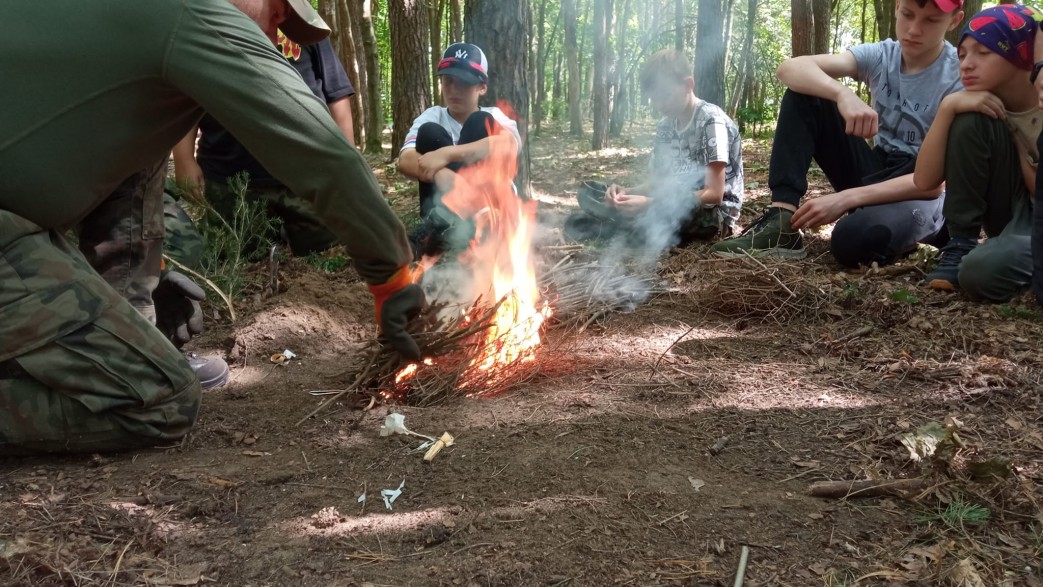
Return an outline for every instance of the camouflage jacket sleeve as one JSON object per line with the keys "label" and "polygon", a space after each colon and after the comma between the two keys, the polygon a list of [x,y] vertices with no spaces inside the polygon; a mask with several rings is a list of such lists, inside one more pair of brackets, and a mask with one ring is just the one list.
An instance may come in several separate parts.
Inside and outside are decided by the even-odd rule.
{"label": "camouflage jacket sleeve", "polygon": [[342,241],[361,275],[371,284],[381,284],[412,258],[404,226],[388,206],[367,162],[347,141],[322,102],[315,97],[296,72],[276,51],[257,27],[225,2],[189,2],[170,42],[163,73],[168,82],[190,96],[226,128],[277,178],[296,194],[311,202],[330,230]]}

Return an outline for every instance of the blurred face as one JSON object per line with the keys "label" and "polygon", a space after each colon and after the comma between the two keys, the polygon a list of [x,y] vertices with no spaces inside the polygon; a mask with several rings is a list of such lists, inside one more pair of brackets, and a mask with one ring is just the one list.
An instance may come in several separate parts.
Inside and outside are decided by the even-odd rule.
{"label": "blurred face", "polygon": [[276,44],[277,29],[285,20],[290,9],[286,0],[229,0],[232,4],[257,24],[273,43]]}
{"label": "blurred face", "polygon": [[920,7],[915,0],[899,0],[896,9],[896,32],[904,57],[913,59],[930,56],[938,51],[947,32],[957,26],[963,18],[963,12],[958,10],[953,13],[944,13],[932,1],[928,0],[924,7]]}
{"label": "blurred face", "polygon": [[468,115],[478,109],[479,98],[487,92],[487,85],[483,83],[472,85],[467,84],[453,75],[443,75],[439,77],[442,96],[446,106],[450,113],[456,115]]}
{"label": "blurred face", "polygon": [[958,49],[961,79],[966,90],[971,91],[993,91],[1002,85],[1019,76],[1025,77],[1027,73],[1015,66],[1004,58],[970,36],[963,39]]}
{"label": "blurred face", "polygon": [[645,92],[653,108],[663,116],[676,117],[683,114],[688,104],[688,95],[692,90],[695,81],[690,77],[686,78],[680,82],[670,79],[665,79],[660,77],[655,79]]}

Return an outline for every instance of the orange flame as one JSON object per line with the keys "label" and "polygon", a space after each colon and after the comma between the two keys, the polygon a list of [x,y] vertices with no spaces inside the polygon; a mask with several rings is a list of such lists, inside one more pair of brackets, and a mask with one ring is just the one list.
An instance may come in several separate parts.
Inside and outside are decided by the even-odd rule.
{"label": "orange flame", "polygon": [[[471,364],[484,371],[516,362],[532,360],[540,339],[539,331],[550,312],[549,306],[541,302],[531,252],[535,226],[536,201],[525,202],[516,194],[512,183],[517,171],[517,146],[512,135],[495,123],[489,130],[489,154],[482,160],[458,172],[452,191],[443,196],[442,203],[462,218],[474,218],[477,226],[476,235],[468,251],[460,256],[460,262],[472,268],[479,293],[486,299],[504,300],[498,309],[494,325],[489,331],[485,351]],[[506,104],[500,103],[501,109],[513,112]]]}
{"label": "orange flame", "polygon": [[[540,328],[552,312],[546,302],[541,301],[531,254],[535,225],[536,201],[525,202],[514,192],[513,181],[517,171],[517,145],[512,135],[494,122],[489,130],[489,153],[484,159],[459,171],[452,189],[442,197],[443,204],[460,217],[474,219],[477,228],[468,250],[460,255],[459,262],[471,268],[477,290],[472,294],[494,301],[502,300],[481,351],[471,362],[469,369],[492,374],[475,378],[465,375],[458,381],[461,388],[473,387],[477,383],[493,384],[498,380],[497,368],[534,359],[540,340]],[[410,363],[395,376],[395,387],[417,376],[418,363]],[[438,259],[425,257],[421,264],[426,270]],[[511,115],[514,111],[507,103],[499,103],[500,108]],[[422,362],[431,367],[435,362],[428,358]],[[468,324],[474,318],[469,315],[462,319]],[[393,392],[385,391],[385,397],[393,397]],[[471,393],[482,393],[473,388]]]}

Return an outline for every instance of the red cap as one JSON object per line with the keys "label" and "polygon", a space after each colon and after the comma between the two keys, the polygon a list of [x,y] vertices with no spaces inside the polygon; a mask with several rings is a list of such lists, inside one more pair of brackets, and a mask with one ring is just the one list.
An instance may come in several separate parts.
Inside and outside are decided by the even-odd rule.
{"label": "red cap", "polygon": [[963,0],[933,0],[937,7],[943,12],[950,13],[962,8],[963,4]]}

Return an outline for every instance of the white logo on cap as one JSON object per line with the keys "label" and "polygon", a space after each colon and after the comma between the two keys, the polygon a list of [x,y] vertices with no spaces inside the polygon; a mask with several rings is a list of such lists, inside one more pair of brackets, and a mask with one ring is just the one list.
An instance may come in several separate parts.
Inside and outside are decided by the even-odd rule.
{"label": "white logo on cap", "polygon": [[468,55],[467,51],[463,50],[458,50],[455,55],[456,58],[461,59],[468,59]]}

